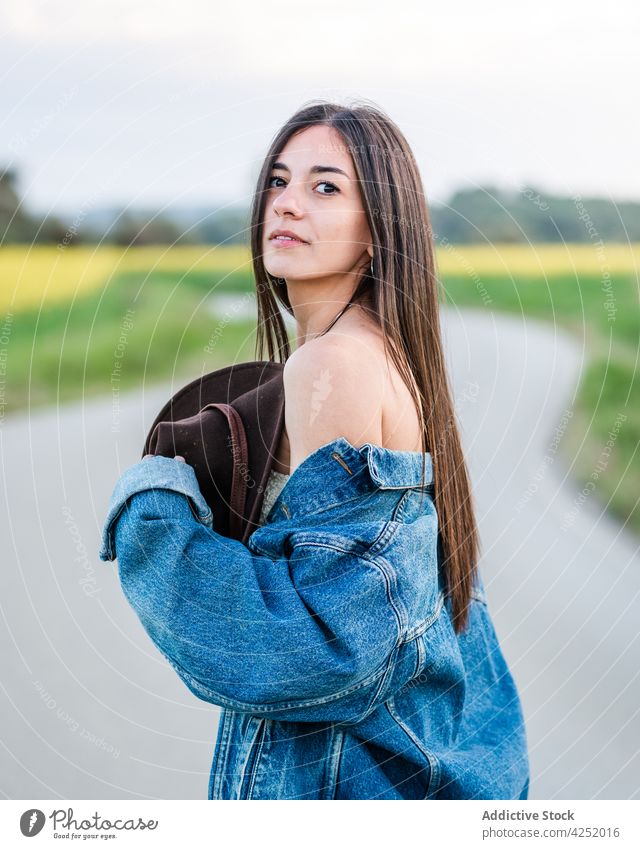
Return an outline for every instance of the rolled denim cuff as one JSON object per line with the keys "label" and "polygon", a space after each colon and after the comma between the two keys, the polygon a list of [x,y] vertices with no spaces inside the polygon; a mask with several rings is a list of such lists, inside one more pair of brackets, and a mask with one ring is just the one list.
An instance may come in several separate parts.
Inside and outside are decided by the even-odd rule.
{"label": "rolled denim cuff", "polygon": [[191,465],[172,458],[159,455],[142,460],[125,470],[117,482],[112,494],[107,515],[102,532],[99,558],[104,561],[115,560],[114,526],[128,499],[139,492],[151,489],[168,489],[185,495],[189,500],[192,511],[196,519],[209,528],[213,527],[213,518],[211,510],[200,490],[195,471]]}

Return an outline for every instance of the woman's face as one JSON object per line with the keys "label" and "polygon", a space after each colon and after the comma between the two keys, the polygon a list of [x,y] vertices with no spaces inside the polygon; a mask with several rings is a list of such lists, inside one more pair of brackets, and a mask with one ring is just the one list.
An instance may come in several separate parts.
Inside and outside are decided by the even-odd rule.
{"label": "woman's face", "polygon": [[[272,276],[291,281],[331,277],[344,278],[345,274],[368,267],[372,254],[371,237],[351,156],[341,136],[333,129],[323,125],[315,125],[290,138],[272,169],[265,207],[262,241],[264,265]],[[275,230],[290,230],[304,241],[289,242],[270,238]]]}

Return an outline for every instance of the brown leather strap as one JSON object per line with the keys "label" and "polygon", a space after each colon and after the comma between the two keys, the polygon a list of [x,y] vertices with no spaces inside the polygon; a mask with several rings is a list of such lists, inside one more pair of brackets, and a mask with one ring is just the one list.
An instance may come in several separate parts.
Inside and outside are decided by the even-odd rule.
{"label": "brown leather strap", "polygon": [[230,510],[229,523],[230,535],[237,539],[241,539],[245,520],[245,510],[247,489],[244,477],[249,465],[248,446],[243,422],[238,412],[233,406],[222,403],[209,403],[202,409],[216,408],[222,411],[227,418],[231,439],[233,463],[233,469],[229,508]]}

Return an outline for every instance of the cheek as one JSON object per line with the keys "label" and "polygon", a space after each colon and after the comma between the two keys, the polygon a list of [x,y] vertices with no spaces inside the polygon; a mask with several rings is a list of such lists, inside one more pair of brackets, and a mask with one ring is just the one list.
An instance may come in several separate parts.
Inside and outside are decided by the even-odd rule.
{"label": "cheek", "polygon": [[364,213],[355,213],[351,208],[342,210],[333,210],[329,213],[324,214],[321,219],[321,240],[326,240],[323,246],[336,252],[346,259],[356,259],[362,252],[368,242],[367,236],[368,228]]}
{"label": "cheek", "polygon": [[352,266],[361,252],[359,244],[354,243],[352,234],[349,234],[345,231],[339,231],[333,234],[322,236],[323,244],[314,246],[314,252],[317,257],[321,257],[323,263],[328,270],[337,271],[343,271]]}

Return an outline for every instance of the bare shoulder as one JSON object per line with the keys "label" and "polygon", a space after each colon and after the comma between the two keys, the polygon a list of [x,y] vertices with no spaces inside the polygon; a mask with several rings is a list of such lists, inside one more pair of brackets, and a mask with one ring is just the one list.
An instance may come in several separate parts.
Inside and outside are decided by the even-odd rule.
{"label": "bare shoulder", "polygon": [[291,472],[316,449],[341,436],[358,448],[366,442],[382,444],[382,419],[386,380],[375,341],[360,333],[341,333],[319,337],[300,346],[286,361],[283,373],[285,396],[285,424],[289,443]]}

